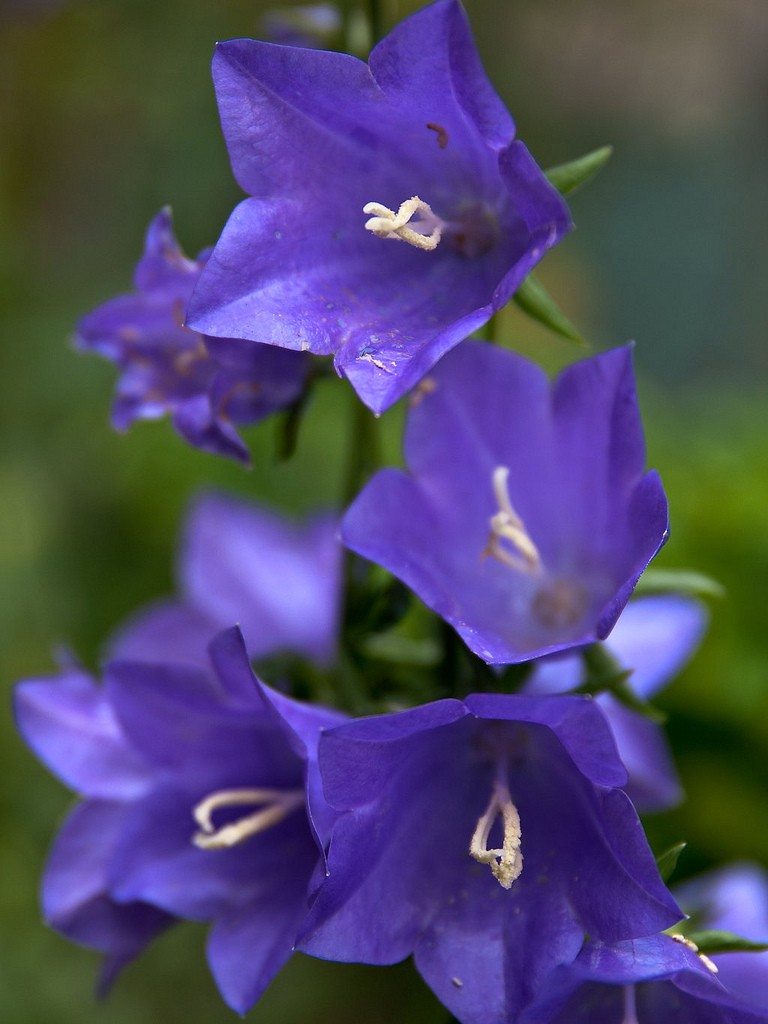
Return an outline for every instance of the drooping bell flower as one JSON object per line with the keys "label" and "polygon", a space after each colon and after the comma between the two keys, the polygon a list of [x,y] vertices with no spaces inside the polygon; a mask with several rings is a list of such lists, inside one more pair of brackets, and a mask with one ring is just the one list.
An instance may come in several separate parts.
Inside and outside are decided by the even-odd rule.
{"label": "drooping bell flower", "polygon": [[[625,608],[605,643],[622,668],[631,672],[627,682],[638,697],[648,701],[679,672],[698,646],[707,624],[707,611],[698,601],[678,595],[658,595],[633,600]],[[648,718],[627,707],[605,692],[596,697],[612,729],[620,756],[629,774],[629,783],[626,790],[639,810],[644,812],[661,810],[675,805],[683,797],[680,784],[663,730]],[[538,660],[524,686],[526,693],[562,693],[577,687],[584,681],[584,665],[579,655],[571,653]]]}
{"label": "drooping bell flower", "polygon": [[187,303],[208,255],[206,250],[195,260],[188,259],[180,249],[173,233],[170,211],[166,208],[153,219],[147,233],[144,253],[136,269],[133,292],[105,302],[80,322],[76,338],[78,348],[99,353],[117,364],[121,371],[111,418],[116,430],[125,431],[138,419],[155,419],[170,413],[175,428],[186,441],[202,450],[248,462],[249,454],[235,427],[254,423],[297,400],[305,384],[308,367],[306,357],[257,344],[246,344],[230,339],[208,339],[184,326]]}
{"label": "drooping bell flower", "polygon": [[414,386],[443,354],[482,325],[509,300],[530,270],[570,227],[568,209],[514,133],[513,121],[484,74],[463,9],[457,0],[439,0],[403,21],[372,51],[368,64],[346,54],[282,47],[242,38],[218,45],[212,72],[225,136],[236,180],[250,197],[235,209],[202,275],[190,305],[189,323],[207,335],[243,338],[334,357],[335,366],[374,412],[381,412]]}
{"label": "drooping bell flower", "polygon": [[611,945],[588,942],[574,963],[555,969],[541,986],[540,993],[519,1018],[519,1024],[675,1024],[764,1024],[768,1019],[765,1013],[743,1003],[721,983],[714,963],[680,935],[664,934]]}
{"label": "drooping bell flower", "polygon": [[588,698],[474,694],[462,701],[447,699],[410,710],[347,723],[322,735],[319,759],[326,799],[340,815],[331,834],[327,874],[310,911],[298,948],[327,959],[390,965],[412,954],[418,969],[439,998],[463,1024],[508,1024],[531,998],[540,980],[556,965],[574,960],[587,934],[609,942],[652,933],[676,923],[682,915],[661,880],[634,809],[621,788],[627,781],[608,727],[597,705]]}
{"label": "drooping bell flower", "polygon": [[177,568],[179,597],[161,601],[139,612],[118,631],[109,648],[112,656],[134,660],[208,663],[207,646],[214,635],[231,623],[239,623],[251,658],[259,658],[286,651],[325,666],[335,656],[339,627],[342,552],[337,536],[337,521],[332,515],[319,515],[300,525],[248,502],[212,493],[201,496],[191,508],[183,533]]}
{"label": "drooping bell flower", "polygon": [[405,435],[406,472],[394,469],[381,470],[362,491],[343,519],[342,538],[352,550],[390,570],[454,627],[476,655],[492,665],[519,662],[603,639],[609,634],[643,570],[668,536],[667,502],[657,473],[645,471],[645,452],[629,347],[612,350],[568,367],[552,386],[540,367],[508,351],[477,342],[466,342],[439,362],[412,403]]}
{"label": "drooping bell flower", "polygon": [[212,672],[190,666],[116,662],[108,665],[103,688],[83,676],[21,683],[16,691],[16,712],[20,731],[37,756],[85,799],[69,818],[53,852],[44,887],[46,916],[52,925],[74,939],[110,953],[108,968],[113,974],[118,952],[110,931],[117,921],[132,939],[131,954],[137,953],[146,933],[169,922],[172,917],[211,922],[207,949],[210,967],[227,1004],[243,1013],[253,1004],[290,955],[306,907],[308,888],[333,817],[322,796],[315,756],[320,728],[340,722],[339,713],[298,703],[265,687],[253,676],[241,635],[234,628],[219,635],[211,645]]}
{"label": "drooping bell flower", "polygon": [[[737,863],[698,877],[678,887],[676,893],[682,906],[690,916],[696,929],[727,931],[757,943],[768,943],[768,874],[755,864]],[[711,956],[718,969],[718,979],[733,993],[746,1002],[768,1013],[768,952],[735,952]]]}

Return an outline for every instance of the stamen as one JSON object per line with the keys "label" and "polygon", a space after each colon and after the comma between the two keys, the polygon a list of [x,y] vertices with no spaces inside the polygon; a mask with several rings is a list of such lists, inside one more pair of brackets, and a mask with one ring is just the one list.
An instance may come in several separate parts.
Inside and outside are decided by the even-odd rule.
{"label": "stamen", "polygon": [[[509,889],[523,871],[523,856],[521,850],[521,826],[518,812],[512,800],[506,782],[500,777],[495,780],[488,807],[478,820],[470,845],[469,854],[479,863],[488,864],[495,878],[504,889]],[[495,821],[500,814],[503,830],[502,849],[488,849],[488,840]]]}
{"label": "stamen", "polygon": [[634,983],[624,987],[624,1014],[621,1024],[639,1024],[636,1006],[636,989]]}
{"label": "stamen", "polygon": [[378,237],[404,241],[417,248],[426,251],[433,251],[440,242],[443,230],[446,226],[445,222],[434,213],[429,205],[421,200],[417,195],[402,203],[396,213],[382,204],[370,202],[363,207],[363,212],[370,217],[363,226]]}
{"label": "stamen", "polygon": [[[304,803],[305,797],[303,789],[285,790],[239,788],[214,792],[196,805],[193,810],[193,816],[201,829],[192,836],[194,846],[207,850],[230,848],[257,834],[272,828]],[[217,829],[213,822],[213,814],[221,807],[256,806],[262,809]]]}
{"label": "stamen", "polygon": [[[491,534],[484,554],[491,555],[504,564],[516,570],[536,576],[541,570],[541,557],[522,520],[511,503],[508,488],[509,467],[499,466],[493,471],[492,480],[493,488],[499,510],[490,519]],[[516,550],[512,553],[502,542],[507,541]]]}
{"label": "stamen", "polygon": [[680,933],[668,933],[673,940],[685,946],[692,951],[697,954],[702,963],[711,973],[715,974],[719,973],[719,968],[707,955],[700,952],[698,946],[690,939]]}

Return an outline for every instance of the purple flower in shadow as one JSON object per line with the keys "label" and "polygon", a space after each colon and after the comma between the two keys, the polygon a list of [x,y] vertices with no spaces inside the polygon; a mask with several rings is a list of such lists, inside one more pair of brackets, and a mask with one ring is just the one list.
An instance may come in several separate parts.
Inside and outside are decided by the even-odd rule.
{"label": "purple flower in shadow", "polygon": [[439,362],[416,397],[406,427],[405,454],[409,472],[385,468],[370,481],[349,509],[342,524],[342,539],[354,551],[392,571],[453,626],[476,654],[492,665],[519,662],[605,638],[609,634],[643,570],[668,536],[667,501],[657,473],[645,471],[645,451],[629,347],[619,348],[572,365],[551,385],[541,368],[508,351],[468,341]]}
{"label": "purple flower in shadow", "polygon": [[43,900],[46,919],[58,932],[105,952],[107,980],[173,917],[211,922],[207,949],[210,967],[226,1002],[242,1014],[254,1003],[289,956],[306,909],[308,890],[334,815],[323,799],[317,764],[319,730],[342,720],[337,712],[297,703],[265,687],[253,676],[240,632],[235,628],[220,634],[210,646],[212,672],[189,666],[116,661],[107,666],[103,688],[81,673],[66,672],[56,679],[26,681],[16,688],[16,713],[20,732],[36,754],[85,800],[72,812],[57,840],[46,871]]}
{"label": "purple flower in shadow", "polygon": [[742,1002],[722,985],[713,969],[713,964],[685,943],[666,934],[609,945],[589,941],[576,960],[553,971],[541,986],[540,993],[519,1018],[519,1024],[590,1024],[614,1022],[620,1024],[759,1024],[768,1018]]}
{"label": "purple flower in shadow", "polygon": [[368,64],[348,55],[240,39],[219,44],[212,65],[222,124],[235,176],[249,197],[235,209],[202,275],[189,307],[190,324],[207,335],[237,337],[334,357],[335,365],[374,413],[383,411],[416,384],[443,354],[482,325],[509,300],[531,269],[571,226],[567,208],[515,134],[513,121],[484,74],[462,6],[455,0],[440,0],[403,21],[372,51]]}
{"label": "purple flower in shadow", "polygon": [[116,430],[125,431],[138,419],[154,419],[169,414],[178,433],[191,444],[203,450],[249,463],[249,453],[235,427],[254,423],[296,401],[305,386],[308,368],[306,357],[267,346],[228,339],[208,339],[184,326],[187,303],[209,253],[205,251],[195,260],[188,259],[180,249],[173,233],[170,212],[167,208],[155,217],[148,229],[144,253],[135,272],[135,291],[104,303],[80,322],[75,340],[80,349],[94,351],[118,364],[121,372],[111,418]]}

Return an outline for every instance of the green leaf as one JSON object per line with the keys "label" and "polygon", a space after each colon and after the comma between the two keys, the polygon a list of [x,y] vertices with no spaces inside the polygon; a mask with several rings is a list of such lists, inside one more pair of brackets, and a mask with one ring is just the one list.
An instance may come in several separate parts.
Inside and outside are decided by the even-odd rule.
{"label": "green leaf", "polygon": [[545,173],[551,184],[563,195],[571,194],[597,174],[612,156],[613,146],[603,146],[574,160],[549,169]]}
{"label": "green leaf", "polygon": [[439,663],[441,655],[440,645],[432,638],[416,639],[405,636],[395,631],[371,635],[361,646],[362,652],[368,657],[376,660],[390,663],[421,667],[433,667]]}
{"label": "green leaf", "polygon": [[687,845],[686,841],[682,841],[669,848],[656,858],[658,869],[663,881],[667,882],[675,871],[680,856]]}
{"label": "green leaf", "polygon": [[706,955],[718,954],[732,952],[761,952],[768,951],[768,942],[758,942],[752,941],[727,931],[713,930],[704,930],[690,933],[686,937],[697,946],[699,952]]}
{"label": "green leaf", "polygon": [[533,274],[529,274],[519,287],[513,298],[516,304],[529,316],[563,338],[585,346],[585,341],[571,322],[562,312],[543,286]]}
{"label": "green leaf", "polygon": [[648,569],[640,579],[635,589],[635,595],[682,594],[705,599],[721,599],[725,594],[725,588],[717,581],[699,572],[681,569]]}

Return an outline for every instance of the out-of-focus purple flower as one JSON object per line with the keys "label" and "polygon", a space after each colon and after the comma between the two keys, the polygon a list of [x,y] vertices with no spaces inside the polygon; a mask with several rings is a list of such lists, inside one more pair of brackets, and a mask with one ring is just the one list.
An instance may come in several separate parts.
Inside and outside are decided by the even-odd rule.
{"label": "out-of-focus purple flower", "polygon": [[233,340],[206,338],[184,326],[185,308],[209,252],[202,252],[196,261],[185,257],[173,234],[170,211],[166,209],[156,216],[148,228],[144,254],[136,269],[134,292],[108,301],[80,321],[76,341],[79,348],[96,352],[116,363],[122,369],[111,419],[115,428],[124,432],[137,418],[154,419],[170,413],[175,428],[186,441],[203,450],[248,462],[249,454],[235,427],[254,423],[297,400],[305,385],[308,367],[306,357],[269,346]]}
{"label": "out-of-focus purple flower", "polygon": [[64,934],[108,953],[107,971],[110,975],[172,917],[213,922],[208,941],[208,961],[224,998],[239,1013],[250,1008],[289,956],[305,909],[309,883],[333,817],[322,796],[316,757],[320,728],[339,723],[341,715],[323,708],[302,705],[266,688],[253,676],[240,632],[234,628],[219,635],[210,647],[213,672],[187,666],[115,662],[108,666],[103,689],[81,674],[21,683],[15,695],[19,730],[35,753],[86,800],[71,814],[54,847],[43,889],[47,921]]}
{"label": "out-of-focus purple flower", "polygon": [[337,521],[333,515],[319,515],[300,525],[250,503],[216,494],[206,494],[193,505],[185,526],[177,572],[181,597],[159,602],[140,612],[118,631],[110,646],[111,656],[131,660],[208,664],[207,647],[214,634],[231,623],[239,623],[251,658],[259,658],[286,651],[326,666],[334,660],[339,630],[342,552],[337,536]]}
{"label": "out-of-focus purple flower", "polygon": [[316,3],[271,8],[264,13],[261,20],[263,34],[273,43],[295,46],[332,48],[335,41],[340,38],[342,27],[342,19],[340,9],[331,3]]}
{"label": "out-of-focus purple flower", "polygon": [[440,361],[416,397],[406,428],[405,451],[409,472],[386,468],[375,476],[354,502],[343,520],[342,538],[352,550],[388,568],[452,625],[476,654],[492,665],[519,662],[607,637],[645,567],[667,537],[667,502],[657,473],[644,471],[645,453],[629,347],[619,348],[568,367],[552,387],[541,369],[512,352],[468,341]]}
{"label": "out-of-focus purple flower", "polygon": [[240,337],[334,357],[336,367],[373,411],[380,413],[415,385],[443,354],[482,325],[507,302],[531,269],[571,226],[567,208],[514,133],[514,123],[485,76],[461,5],[455,0],[439,0],[402,22],[371,53],[368,65],[349,55],[285,47],[244,39],[219,44],[212,68],[222,121],[235,177],[250,197],[235,209],[200,279],[190,304],[189,324],[208,335]]}
{"label": "out-of-focus purple flower", "polygon": [[760,1024],[768,1019],[765,1015],[742,1003],[720,983],[709,962],[686,944],[665,934],[609,945],[589,941],[574,963],[556,968],[541,985],[540,994],[519,1018],[519,1024],[630,1024]]}
{"label": "out-of-focus purple flower", "polygon": [[[701,876],[678,887],[676,891],[682,907],[691,915],[696,929],[710,929],[728,931],[755,942],[768,943],[768,877],[763,869],[751,864],[738,863]],[[719,970],[718,977],[727,988],[742,999],[768,1013],[768,953],[729,953],[712,957]]]}
{"label": "out-of-focus purple flower", "polygon": [[571,961],[580,952],[585,932],[608,942],[653,933],[678,921],[682,915],[662,882],[633,806],[621,789],[627,777],[600,709],[589,698],[474,694],[461,701],[449,699],[398,713],[356,721],[326,732],[320,740],[320,765],[326,798],[340,815],[333,829],[328,858],[329,875],[320,888],[304,928],[299,947],[321,958],[391,964],[413,954],[419,971],[444,1004],[465,1024],[508,1024],[531,997],[542,977],[558,964]]}
{"label": "out-of-focus purple flower", "polygon": [[[649,699],[673,678],[695,651],[703,635],[707,622],[707,610],[697,601],[677,595],[643,597],[627,605],[605,643],[623,668],[632,671],[627,683],[640,698]],[[597,698],[611,726],[618,749],[629,775],[628,793],[640,811],[662,810],[679,802],[682,793],[671,755],[662,730],[646,717],[625,707],[609,694],[600,694]],[[537,661],[523,689],[528,693],[561,693],[578,687],[583,681],[583,663],[579,655],[565,654]]]}

